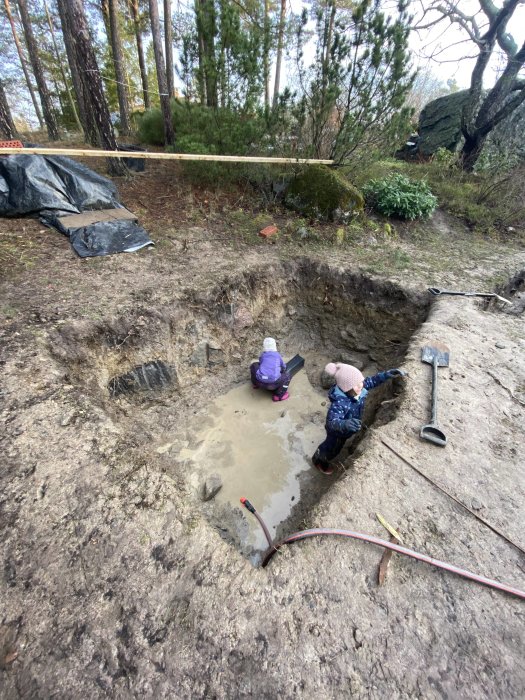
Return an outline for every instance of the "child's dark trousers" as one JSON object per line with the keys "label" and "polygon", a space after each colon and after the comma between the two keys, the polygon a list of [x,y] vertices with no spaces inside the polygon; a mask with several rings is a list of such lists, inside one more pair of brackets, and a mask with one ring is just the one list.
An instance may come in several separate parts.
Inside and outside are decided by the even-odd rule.
{"label": "child's dark trousers", "polygon": [[285,371],[280,375],[279,379],[271,383],[265,383],[257,379],[256,374],[259,367],[259,362],[253,362],[250,367],[252,386],[259,388],[263,388],[272,391],[274,395],[280,398],[287,392],[291,378],[289,373]]}

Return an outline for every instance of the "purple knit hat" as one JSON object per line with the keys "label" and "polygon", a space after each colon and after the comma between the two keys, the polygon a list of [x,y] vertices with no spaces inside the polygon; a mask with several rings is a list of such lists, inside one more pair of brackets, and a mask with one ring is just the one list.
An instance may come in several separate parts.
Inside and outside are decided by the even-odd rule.
{"label": "purple knit hat", "polygon": [[364,377],[360,370],[355,367],[354,366],[342,363],[330,363],[325,366],[325,372],[334,377],[337,385],[343,392],[347,392],[357,385],[364,381]]}

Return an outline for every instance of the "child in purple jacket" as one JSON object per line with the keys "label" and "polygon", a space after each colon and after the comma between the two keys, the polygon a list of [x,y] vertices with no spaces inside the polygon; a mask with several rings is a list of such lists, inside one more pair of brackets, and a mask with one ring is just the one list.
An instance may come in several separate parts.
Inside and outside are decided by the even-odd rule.
{"label": "child in purple jacket", "polygon": [[288,388],[291,378],[289,374],[286,370],[286,365],[281,355],[277,352],[276,341],[270,337],[266,337],[263,342],[263,352],[259,358],[259,362],[252,363],[250,367],[252,386],[256,389],[263,388],[273,392],[272,401],[283,401],[289,398]]}

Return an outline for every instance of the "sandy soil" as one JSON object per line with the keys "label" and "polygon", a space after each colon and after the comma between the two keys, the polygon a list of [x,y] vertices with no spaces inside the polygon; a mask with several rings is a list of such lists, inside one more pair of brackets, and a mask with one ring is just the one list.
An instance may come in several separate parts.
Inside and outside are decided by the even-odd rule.
{"label": "sandy soil", "polygon": [[[383,587],[376,584],[381,549],[347,539],[319,538],[283,548],[266,569],[256,568],[216,531],[203,509],[182,451],[195,439],[194,422],[210,401],[247,381],[247,365],[267,330],[276,334],[285,354],[320,352],[308,375],[318,392],[321,357],[344,353],[384,367],[398,357],[409,376],[395,394],[380,395],[363,440],[306,516],[304,526],[345,528],[388,538],[375,513],[399,529],[406,546],[525,590],[525,556],[430,484],[385,446],[385,442],[525,550],[523,453],[525,390],[525,343],[518,289],[511,312],[467,298],[441,298],[428,307],[427,285],[495,286],[525,267],[525,253],[518,245],[476,240],[439,212],[431,244],[402,233],[394,240],[355,240],[348,248],[299,244],[283,237],[274,245],[235,235],[226,204],[203,193],[188,193],[165,174],[119,183],[124,202],[134,210],[141,199],[141,221],[158,246],[138,253],[85,260],[76,259],[64,237],[30,220],[0,221],[5,276],[2,283],[1,494],[2,609],[0,623],[0,679],[3,698],[196,697],[523,698],[525,683],[523,656],[525,602],[395,555]],[[420,361],[421,346],[438,340],[450,347],[450,366],[439,373],[439,423],[450,441],[444,450],[421,441],[417,433],[429,414],[429,368]],[[176,368],[174,385],[164,392],[111,399],[106,385],[111,378],[154,358]],[[173,198],[159,213],[154,192]],[[398,250],[412,261],[400,268]]]}

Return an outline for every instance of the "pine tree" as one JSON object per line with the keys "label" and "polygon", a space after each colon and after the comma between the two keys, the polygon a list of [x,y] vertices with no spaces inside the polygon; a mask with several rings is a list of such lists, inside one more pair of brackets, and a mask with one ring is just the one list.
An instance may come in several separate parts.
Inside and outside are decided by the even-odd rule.
{"label": "pine tree", "polygon": [[298,60],[303,94],[295,110],[302,132],[303,143],[318,157],[330,157],[339,162],[347,160],[357,149],[366,150],[393,124],[393,120],[405,116],[403,104],[414,77],[410,69],[408,46],[409,23],[406,0],[399,0],[397,16],[386,15],[381,9],[381,0],[363,0],[353,5],[351,10],[339,9],[333,0],[326,0],[313,9],[318,39],[316,61],[311,67],[305,67],[301,52],[305,42],[304,34],[308,18],[304,12],[297,33]]}
{"label": "pine tree", "polygon": [[18,5],[20,12],[26,43],[38,90],[41,102],[43,115],[48,134],[49,140],[59,140],[59,136],[56,117],[44,73],[33,31],[27,7],[26,0],[18,0]]}
{"label": "pine tree", "polygon": [[108,0],[109,10],[110,39],[116,80],[120,117],[120,130],[122,134],[128,135],[130,131],[129,108],[129,100],[124,67],[122,43],[119,30],[118,15],[118,0]]}
{"label": "pine tree", "polygon": [[14,42],[16,46],[22,69],[24,74],[26,85],[30,94],[34,109],[41,129],[44,128],[44,122],[39,104],[34,91],[26,60],[23,51],[14,20],[9,0],[4,0],[4,4],[6,12],[12,32]]}
{"label": "pine tree", "polygon": [[149,90],[147,73],[142,38],[143,29],[141,19],[138,0],[129,0],[129,5],[133,23],[138,57],[142,88],[144,105],[145,109],[150,109],[150,103]]}
{"label": "pine tree", "polygon": [[[68,27],[74,27],[75,29],[72,39],[77,67],[82,83],[86,106],[93,116],[97,132],[99,143],[105,150],[117,150],[117,145],[111,121],[108,104],[104,93],[103,86],[83,6],[82,0],[68,0],[67,6],[68,18]],[[126,174],[127,168],[120,159],[110,158],[108,162],[108,168],[111,173],[118,175]]]}
{"label": "pine tree", "polygon": [[0,138],[5,139],[15,139],[18,135],[16,129],[7,100],[4,87],[2,80],[0,80]]}
{"label": "pine tree", "polygon": [[150,16],[152,35],[152,41],[154,50],[161,107],[163,115],[163,119],[165,139],[165,143],[171,145],[175,143],[175,134],[173,126],[170,103],[167,85],[167,81],[162,46],[158,8],[158,0],[149,0]]}

